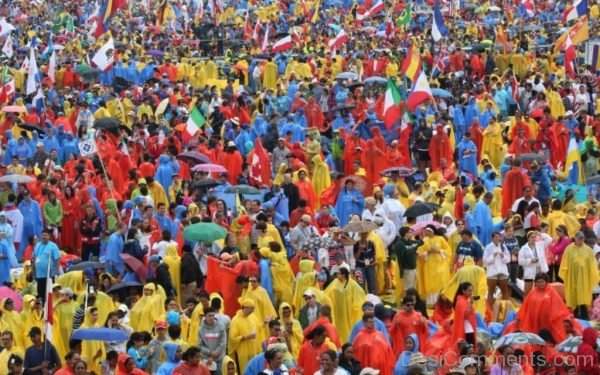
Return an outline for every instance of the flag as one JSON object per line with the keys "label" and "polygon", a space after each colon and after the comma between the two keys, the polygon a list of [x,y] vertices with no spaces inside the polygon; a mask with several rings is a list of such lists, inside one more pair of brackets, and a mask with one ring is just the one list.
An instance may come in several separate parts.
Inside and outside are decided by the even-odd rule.
{"label": "flag", "polygon": [[95,154],[97,151],[96,143],[93,139],[89,139],[87,140],[83,140],[79,141],[78,146],[80,153],[82,157]]}
{"label": "flag", "polygon": [[252,37],[252,38],[258,45],[260,36],[259,34],[262,26],[261,23],[260,19],[257,19],[257,21],[253,30]]}
{"label": "flag", "polygon": [[385,125],[388,130],[400,119],[402,115],[402,111],[400,107],[401,97],[400,93],[395,83],[392,79],[388,79],[387,88],[385,94],[383,108],[383,120]]}
{"label": "flag", "polygon": [[266,29],[261,47],[261,51],[263,52],[267,50],[268,48],[269,38],[270,24],[267,24],[267,28]]}
{"label": "flag", "polygon": [[508,40],[502,25],[498,25],[497,31],[496,44],[502,44],[503,46],[503,51],[505,55],[508,51]]}
{"label": "flag", "polygon": [[583,183],[583,170],[578,146],[576,141],[574,137],[571,137],[569,143],[567,152],[565,165],[565,169],[568,173],[566,184],[571,185],[575,184],[582,185]]}
{"label": "flag", "polygon": [[392,39],[393,38],[395,34],[395,30],[394,25],[390,16],[388,16],[386,21],[386,25],[385,34],[388,39]]}
{"label": "flag", "polygon": [[571,79],[575,78],[576,74],[575,68],[576,50],[569,36],[567,36],[565,47],[564,61],[565,65],[565,70]]}
{"label": "flag", "polygon": [[600,70],[600,44],[592,44],[590,43],[588,47],[588,51],[586,61],[592,68],[592,72],[599,72]]}
{"label": "flag", "polygon": [[202,126],[207,122],[200,110],[196,107],[194,107],[186,123],[185,134],[190,138],[197,134],[197,133],[201,131]]}
{"label": "flag", "polygon": [[16,90],[15,83],[14,79],[10,79],[4,86],[5,93],[7,96],[7,97],[15,94]]}
{"label": "flag", "polygon": [[33,97],[32,104],[35,108],[38,115],[40,115],[44,112],[45,108],[45,104],[44,100],[45,98],[42,90],[39,86],[36,93],[37,94]]}
{"label": "flag", "polygon": [[244,41],[248,40],[250,36],[252,33],[252,29],[250,28],[249,21],[249,11],[246,11],[245,17],[244,20],[243,39]]}
{"label": "flag", "polygon": [[285,36],[287,37],[282,38],[276,42],[274,44],[271,50],[271,53],[277,53],[285,51],[291,49],[293,46],[293,41],[291,35]]}
{"label": "flag", "polygon": [[44,333],[46,342],[52,342],[52,332],[54,320],[53,315],[53,281],[50,275],[50,267],[52,263],[52,259],[48,259],[48,267],[46,281],[45,299],[44,314],[45,332]]}
{"label": "flag", "polygon": [[579,19],[575,24],[566,31],[556,40],[554,48],[555,48],[555,51],[561,51],[564,49],[564,45],[568,36],[570,37],[572,44],[577,45],[584,41],[589,40],[589,28],[588,17],[584,16]]}
{"label": "flag", "polygon": [[587,0],[576,0],[571,6],[567,7],[563,13],[563,18],[562,22],[566,24],[569,21],[589,14]]}
{"label": "flag", "polygon": [[361,21],[370,17],[385,9],[385,6],[382,0],[377,0],[377,3],[376,3],[368,10],[363,14],[358,14],[356,15],[356,19],[357,21]]}
{"label": "flag", "polygon": [[6,40],[2,48],[2,53],[9,58],[13,58],[12,57],[14,53],[13,46],[13,41],[10,35],[8,36],[7,36]]}
{"label": "flag", "polygon": [[512,92],[512,97],[515,102],[517,102],[517,107],[520,99],[520,95],[519,91],[520,85],[513,71],[513,75],[510,79],[511,88]]}
{"label": "flag", "polygon": [[447,28],[444,23],[443,17],[441,13],[439,2],[436,0],[434,8],[434,12],[432,28],[431,33],[433,38],[436,43],[445,36],[449,34],[449,30]]}
{"label": "flag", "polygon": [[32,47],[30,50],[30,54],[28,62],[28,73],[26,89],[26,96],[36,92],[38,75],[39,73],[36,61],[34,50]]}
{"label": "flag", "polygon": [[431,75],[433,77],[437,77],[440,73],[444,71],[447,66],[449,66],[450,62],[450,57],[448,53],[447,49],[444,48],[440,53],[435,63],[434,64]]}
{"label": "flag", "polygon": [[395,22],[397,26],[406,26],[410,24],[411,20],[411,3],[408,3],[404,9],[403,9],[398,17]]}
{"label": "flag", "polygon": [[521,12],[525,15],[529,17],[534,17],[535,15],[535,5],[533,0],[521,0]]}
{"label": "flag", "polygon": [[96,26],[94,29],[94,35],[96,38],[100,36],[105,33],[108,29],[111,18],[115,14],[117,10],[123,8],[127,8],[127,0],[101,0],[98,9],[98,14],[96,18]]}
{"label": "flag", "polygon": [[115,49],[114,45],[114,41],[111,37],[100,49],[94,56],[92,60],[92,64],[97,67],[101,70],[105,72],[109,71],[112,67],[114,62],[114,55]]}
{"label": "flag", "polygon": [[401,67],[402,73],[406,75],[411,81],[415,81],[419,74],[421,70],[421,56],[418,48],[413,44],[410,49],[408,54],[405,58]]}
{"label": "flag", "polygon": [[334,38],[329,40],[328,43],[330,50],[333,50],[340,47],[341,46],[349,40],[349,38],[344,29],[341,29]]}
{"label": "flag", "polygon": [[429,99],[432,99],[433,97],[427,78],[424,72],[421,71],[416,81],[415,82],[412,90],[408,97],[406,104],[408,109],[411,111],[415,111],[420,104]]}
{"label": "flag", "polygon": [[314,12],[311,18],[310,22],[314,24],[315,23],[318,21],[319,17],[319,13],[321,2],[321,0],[317,0],[314,10]]}
{"label": "flag", "polygon": [[53,51],[51,56],[49,60],[47,75],[52,81],[54,84],[56,81],[55,77],[56,67],[56,55],[54,51]]}
{"label": "flag", "polygon": [[161,26],[164,25],[165,21],[165,15],[167,8],[168,4],[168,0],[163,0],[159,6],[157,13],[157,17],[156,24],[157,26]]}
{"label": "flag", "polygon": [[503,4],[503,9],[504,15],[509,23],[514,19],[514,6],[512,2],[512,0],[505,0]]}
{"label": "flag", "polygon": [[254,186],[260,187],[264,185],[270,186],[271,164],[268,154],[262,145],[260,139],[256,139],[255,148],[254,148],[252,157],[250,161],[250,182],[252,182]]}
{"label": "flag", "polygon": [[5,18],[0,18],[0,37],[4,36],[4,35],[8,34],[16,29],[13,25],[7,22]]}

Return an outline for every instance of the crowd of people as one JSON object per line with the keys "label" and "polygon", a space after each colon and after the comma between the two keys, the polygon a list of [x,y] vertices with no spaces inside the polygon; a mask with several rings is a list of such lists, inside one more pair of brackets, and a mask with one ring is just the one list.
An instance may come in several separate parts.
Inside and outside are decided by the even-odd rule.
{"label": "crowd of people", "polygon": [[310,0],[106,0],[94,1],[18,0],[0,2],[0,80],[0,375],[286,374],[323,375],[488,374],[600,374],[598,353],[600,221],[598,161],[600,157],[600,54],[598,1]]}

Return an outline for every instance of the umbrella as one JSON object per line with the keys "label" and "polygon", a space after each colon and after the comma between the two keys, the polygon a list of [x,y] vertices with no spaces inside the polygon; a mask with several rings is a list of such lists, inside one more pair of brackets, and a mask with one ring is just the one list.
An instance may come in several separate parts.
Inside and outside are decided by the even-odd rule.
{"label": "umbrella", "polygon": [[128,267],[131,268],[142,282],[145,283],[147,279],[148,270],[142,261],[126,253],[119,254],[123,260]]}
{"label": "umbrella", "polygon": [[18,125],[21,129],[29,131],[35,131],[39,133],[37,134],[45,134],[45,130],[44,130],[36,125],[24,123],[25,124],[20,124]]}
{"label": "umbrella", "polygon": [[370,221],[369,221],[359,220],[361,221],[352,222],[348,223],[343,229],[344,232],[365,233],[371,232],[372,231],[378,228],[378,225]]}
{"label": "umbrella", "polygon": [[117,329],[107,328],[101,327],[103,328],[88,328],[78,329],[74,331],[71,336],[71,339],[91,341],[121,342],[127,341],[129,337],[126,333],[121,330]]}
{"label": "umbrella", "polygon": [[75,72],[81,75],[88,75],[99,74],[100,72],[96,69],[88,65],[84,64],[79,64],[75,66]]}
{"label": "umbrella", "polygon": [[[571,336],[562,342],[557,345],[556,345],[555,349],[559,351],[559,352],[568,353],[576,353],[578,348],[582,342],[582,336]],[[600,346],[600,339],[598,339],[597,342],[598,346]]]}
{"label": "umbrella", "polygon": [[185,151],[177,156],[177,159],[190,163],[211,163],[211,160],[205,155],[197,151]]}
{"label": "umbrella", "polygon": [[598,174],[595,175],[591,177],[586,180],[586,184],[590,185],[595,184],[600,184],[600,175]]}
{"label": "umbrella", "polygon": [[209,188],[217,186],[222,184],[222,183],[213,179],[209,178],[205,178],[205,179],[198,180],[193,182],[193,187]]}
{"label": "umbrella", "polygon": [[430,214],[436,211],[439,207],[439,205],[431,203],[423,202],[417,202],[406,210],[404,217],[411,218],[415,218],[424,215]]}
{"label": "umbrella", "polygon": [[279,39],[284,38],[290,35],[288,32],[280,32],[276,34],[275,33],[274,38]]}
{"label": "umbrella", "polygon": [[529,32],[538,31],[542,29],[542,26],[540,25],[535,24],[531,24],[523,27],[521,31],[524,32]]}
{"label": "umbrella", "polygon": [[489,7],[489,10],[492,11],[501,11],[501,8],[497,6],[493,5]]}
{"label": "umbrella", "polygon": [[300,245],[301,247],[306,249],[310,249],[329,248],[336,245],[337,243],[330,237],[321,237],[317,235],[315,235],[308,240],[301,243]]}
{"label": "umbrella", "polygon": [[376,31],[376,28],[371,26],[365,26],[367,27],[362,27],[360,30],[360,31],[370,33]]}
{"label": "umbrella", "polygon": [[382,84],[387,84],[388,80],[386,78],[380,77],[368,77],[370,78],[366,78],[364,81],[365,84],[379,84],[384,85]]}
{"label": "umbrella", "polygon": [[364,83],[360,82],[353,82],[345,86],[351,91],[352,91],[357,88],[365,86],[364,85]]}
{"label": "umbrella", "polygon": [[83,261],[78,263],[74,264],[69,268],[68,268],[66,272],[77,271],[82,271],[88,269],[103,269],[104,267],[104,263],[100,262],[87,261]]}
{"label": "umbrella", "polygon": [[154,50],[149,50],[147,53],[148,55],[156,57],[161,57],[165,55],[166,54],[162,51],[153,49]]}
{"label": "umbrella", "polygon": [[355,109],[353,108],[357,107],[353,104],[340,104],[333,108],[334,111],[339,111]]}
{"label": "umbrella", "polygon": [[154,77],[152,77],[148,79],[145,82],[146,84],[153,85],[160,82],[160,80]]}
{"label": "umbrella", "polygon": [[428,225],[432,225],[435,226],[436,229],[439,229],[441,225],[440,223],[433,221],[424,221],[426,222],[421,222],[414,225],[411,228],[414,232],[419,233],[425,229]]}
{"label": "umbrella", "polygon": [[524,154],[517,155],[519,159],[524,162],[531,162],[535,161],[542,162],[546,161],[547,159],[544,155],[536,153],[524,153]]}
{"label": "umbrella", "polygon": [[254,187],[247,185],[236,185],[234,186],[230,186],[223,192],[228,193],[251,194],[259,194],[260,190]]}
{"label": "umbrella", "polygon": [[452,98],[453,96],[451,93],[446,90],[437,88],[432,88],[431,90],[434,97],[447,98]]}
{"label": "umbrella", "polygon": [[342,72],[336,76],[336,79],[346,80],[347,79],[356,80],[359,78],[358,74],[357,74],[353,72]]}
{"label": "umbrella", "polygon": [[29,183],[34,181],[35,180],[31,177],[26,175],[11,174],[0,177],[0,182],[15,183]]}
{"label": "umbrella", "polygon": [[120,293],[125,293],[131,288],[136,288],[141,292],[144,286],[140,283],[134,282],[125,282],[112,286],[106,293],[108,294],[115,293],[122,294]]}
{"label": "umbrella", "polygon": [[23,303],[21,295],[20,295],[7,286],[1,286],[0,289],[0,300],[2,299],[9,298],[13,300],[14,304],[14,309],[19,312],[22,310],[22,305]]}
{"label": "umbrella", "polygon": [[388,177],[392,176],[392,175],[396,174],[401,177],[406,177],[410,176],[414,173],[412,169],[411,168],[403,167],[393,167],[385,169],[381,173],[381,175]]}
{"label": "umbrella", "polygon": [[545,345],[546,343],[541,337],[537,335],[532,333],[519,332],[505,335],[501,337],[495,342],[494,346],[496,349],[503,346],[508,345]]}
{"label": "umbrella", "polygon": [[213,242],[223,238],[227,235],[227,230],[219,225],[209,222],[201,222],[199,223],[193,224],[186,227],[183,232],[183,238],[189,241],[209,242]]}
{"label": "umbrella", "polygon": [[14,105],[10,105],[2,108],[2,111],[6,113],[24,113],[26,112],[26,108],[24,106]]}
{"label": "umbrella", "polygon": [[358,191],[362,193],[364,191],[368,184],[367,180],[363,177],[354,175],[350,175],[345,177],[341,184],[341,187],[345,185],[347,180],[349,179],[353,181],[354,183],[354,188],[358,190]]}
{"label": "umbrella", "polygon": [[221,165],[217,164],[199,164],[195,166],[190,169],[194,172],[220,173],[225,172],[227,172],[227,169]]}
{"label": "umbrella", "polygon": [[155,113],[156,116],[163,114],[166,110],[169,105],[169,98],[165,98],[167,99],[162,100],[157,107]]}
{"label": "umbrella", "polygon": [[475,52],[482,52],[486,50],[492,46],[486,43],[480,43],[474,46],[473,45],[472,51]]}
{"label": "umbrella", "polygon": [[93,127],[97,129],[103,129],[110,130],[119,129],[120,125],[121,125],[119,120],[115,118],[111,117],[105,117],[107,118],[102,118],[94,121]]}

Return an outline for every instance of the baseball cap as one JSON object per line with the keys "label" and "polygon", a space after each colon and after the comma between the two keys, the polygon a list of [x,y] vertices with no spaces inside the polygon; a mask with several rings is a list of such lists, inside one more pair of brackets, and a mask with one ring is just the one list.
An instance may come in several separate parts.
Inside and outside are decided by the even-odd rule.
{"label": "baseball cap", "polygon": [[167,329],[167,323],[164,321],[158,321],[157,323],[156,321],[155,328],[158,329]]}
{"label": "baseball cap", "polygon": [[381,371],[376,369],[369,367],[362,369],[359,375],[378,375],[380,372]]}
{"label": "baseball cap", "polygon": [[62,295],[66,295],[70,297],[73,297],[73,290],[71,288],[67,287],[64,288],[63,287],[59,293]]}
{"label": "baseball cap", "polygon": [[303,294],[304,297],[314,297],[315,295],[313,291],[311,290],[306,290]]}

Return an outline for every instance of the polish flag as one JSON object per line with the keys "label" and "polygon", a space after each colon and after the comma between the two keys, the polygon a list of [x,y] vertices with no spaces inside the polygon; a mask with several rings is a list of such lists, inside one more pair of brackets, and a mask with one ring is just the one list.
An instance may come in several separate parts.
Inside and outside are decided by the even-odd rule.
{"label": "polish flag", "polygon": [[341,46],[349,40],[349,36],[347,34],[344,29],[341,29],[334,38],[329,40],[328,45],[331,51]]}
{"label": "polish flag", "polygon": [[285,51],[291,49],[293,46],[293,42],[292,37],[293,36],[289,35],[277,41],[273,46],[271,50],[271,53],[276,53]]}

